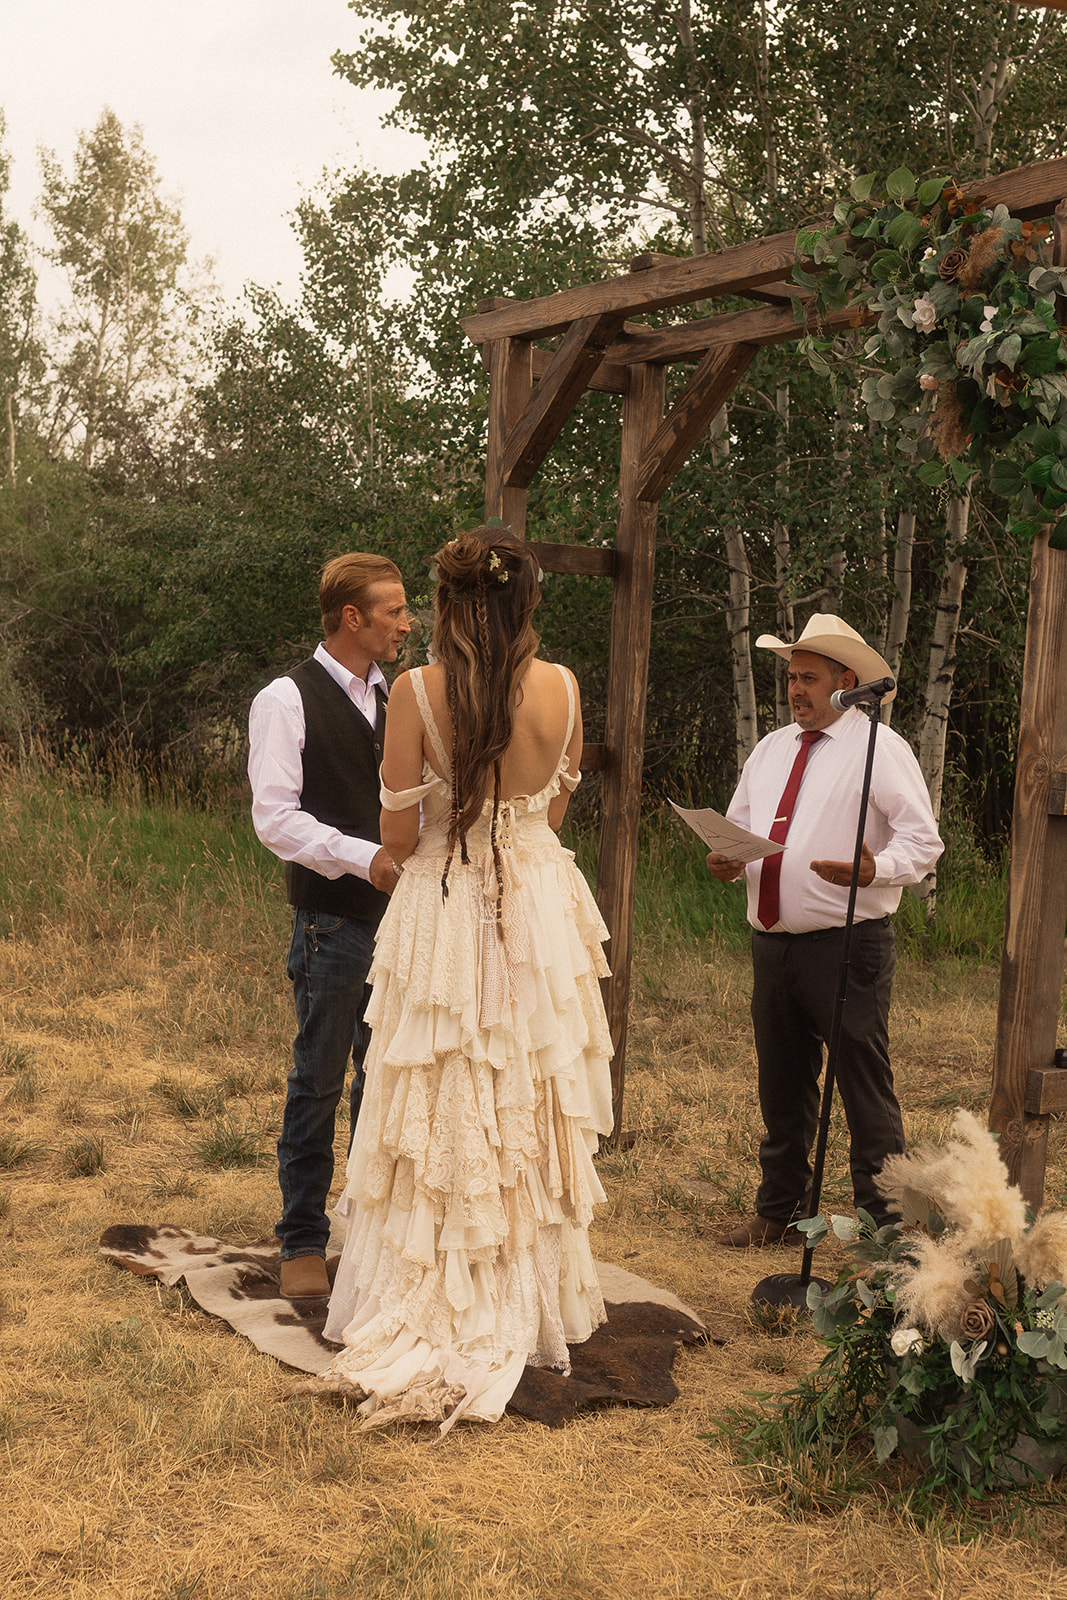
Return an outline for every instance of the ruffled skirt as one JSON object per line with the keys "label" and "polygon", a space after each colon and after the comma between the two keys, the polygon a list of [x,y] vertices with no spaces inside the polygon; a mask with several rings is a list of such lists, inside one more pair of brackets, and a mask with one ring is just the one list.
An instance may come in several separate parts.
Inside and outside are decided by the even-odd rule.
{"label": "ruffled skirt", "polygon": [[608,970],[601,948],[607,932],[586,882],[547,826],[530,827],[526,847],[506,849],[500,937],[491,859],[452,864],[447,899],[441,895],[442,856],[420,848],[407,863],[380,929],[372,975],[367,1085],[337,1216],[347,1229],[325,1332],[343,1345],[328,1375],[365,1395],[363,1410],[370,1426],[400,1417],[434,1418],[447,1427],[460,1417],[497,1420],[528,1363],[568,1370],[567,1344],[585,1341],[605,1314],[587,1237],[595,1203],[605,1198],[592,1161],[599,1139],[611,1129],[610,1039],[598,981]]}

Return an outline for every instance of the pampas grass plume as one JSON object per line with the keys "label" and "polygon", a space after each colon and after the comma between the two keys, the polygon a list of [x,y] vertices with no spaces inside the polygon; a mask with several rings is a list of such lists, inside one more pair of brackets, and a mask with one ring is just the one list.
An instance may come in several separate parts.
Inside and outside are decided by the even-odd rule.
{"label": "pampas grass plume", "polygon": [[1048,1211],[1040,1214],[1025,1237],[1014,1244],[1016,1264],[1026,1279],[1036,1287],[1043,1288],[1053,1282],[1067,1283],[1067,1212]]}

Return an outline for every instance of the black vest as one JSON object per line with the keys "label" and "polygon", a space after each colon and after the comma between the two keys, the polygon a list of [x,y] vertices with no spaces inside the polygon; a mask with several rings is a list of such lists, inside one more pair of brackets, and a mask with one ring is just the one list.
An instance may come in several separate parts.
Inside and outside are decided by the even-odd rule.
{"label": "black vest", "polygon": [[[305,733],[300,809],[349,836],[380,842],[379,768],[382,758],[386,697],[380,685],[376,686],[377,717],[375,729],[320,662],[310,658],[288,674],[298,687],[304,709]],[[388,896],[352,873],[332,880],[293,861],[285,864],[288,901],[296,908],[357,918],[377,923],[388,905]]]}

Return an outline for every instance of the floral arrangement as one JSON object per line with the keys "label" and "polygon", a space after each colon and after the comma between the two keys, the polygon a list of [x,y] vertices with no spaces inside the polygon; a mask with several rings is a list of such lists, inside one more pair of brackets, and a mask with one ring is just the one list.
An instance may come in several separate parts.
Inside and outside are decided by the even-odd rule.
{"label": "floral arrangement", "polygon": [[[884,195],[875,195],[873,177],[860,177],[834,209],[834,228],[812,227],[798,233],[797,252],[812,265],[795,267],[793,280],[813,292],[804,309],[808,317],[852,306],[878,315],[875,331],[865,340],[864,355],[879,368],[864,379],[861,393],[872,420],[898,425],[900,449],[919,462],[918,477],[929,485],[962,488],[977,470],[997,495],[1018,502],[1022,514],[1011,531],[1026,538],[1050,522],[1052,547],[1067,548],[1067,470],[1067,347],[1056,314],[1056,295],[1067,295],[1067,270],[1050,263],[1048,223],[1021,221],[943,177],[921,183],[904,167],[887,178]],[[831,342],[809,335],[800,345],[817,371],[828,373]]]}
{"label": "floral arrangement", "polygon": [[808,1301],[816,1330],[830,1347],[820,1369],[819,1402],[823,1419],[863,1417],[880,1463],[898,1449],[919,1459],[928,1488],[949,1485],[969,1495],[1050,1476],[1067,1458],[1067,1214],[1048,1210],[1035,1219],[1007,1175],[994,1139],[969,1112],[958,1110],[944,1148],[926,1147],[888,1159],[878,1185],[904,1220],[878,1228],[869,1216],[816,1218],[801,1223],[810,1249],[830,1231],[848,1243],[851,1260],[832,1289],[809,1284]]}

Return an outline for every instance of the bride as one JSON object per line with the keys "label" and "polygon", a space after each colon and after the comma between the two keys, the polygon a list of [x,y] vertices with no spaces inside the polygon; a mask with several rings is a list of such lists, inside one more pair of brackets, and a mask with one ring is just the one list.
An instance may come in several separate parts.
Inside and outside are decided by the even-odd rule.
{"label": "bride", "polygon": [[605,1316],[587,1237],[595,1202],[605,1198],[592,1162],[599,1136],[611,1130],[610,1040],[600,992],[606,931],[585,880],[556,836],[579,776],[582,730],[577,684],[568,669],[539,660],[532,616],[540,597],[537,562],[527,545],[502,528],[484,527],[451,539],[438,553],[433,665],[400,676],[389,700],[382,771],[382,842],[392,857],[398,882],[380,929],[372,973],[367,1087],[337,1214],[347,1230],[325,1332],[342,1346],[324,1380],[326,1388],[359,1393],[368,1426],[406,1417],[452,1425],[458,1418],[499,1419],[527,1363],[568,1370],[568,1343],[583,1342]]}

